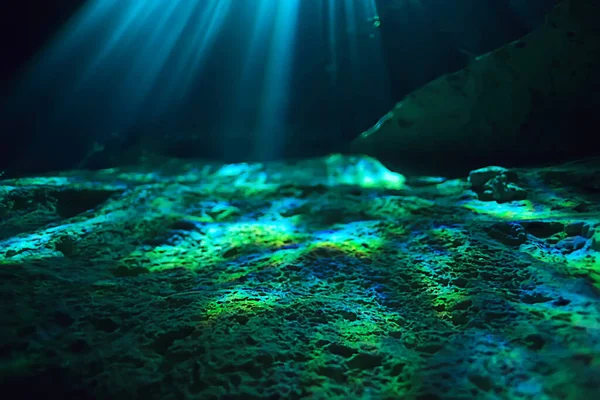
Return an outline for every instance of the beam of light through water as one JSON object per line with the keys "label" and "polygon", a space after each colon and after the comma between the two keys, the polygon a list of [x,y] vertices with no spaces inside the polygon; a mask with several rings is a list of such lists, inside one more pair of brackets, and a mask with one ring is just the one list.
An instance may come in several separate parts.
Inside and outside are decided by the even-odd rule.
{"label": "beam of light through water", "polygon": [[276,14],[271,2],[261,0],[249,6],[245,4],[246,8],[242,11],[249,19],[246,29],[250,32],[240,35],[238,44],[241,50],[243,62],[240,66],[238,76],[231,78],[236,80],[233,96],[230,101],[230,117],[225,119],[222,129],[221,140],[221,155],[227,160],[236,160],[238,153],[243,149],[239,149],[240,135],[250,135],[252,114],[256,112],[255,107],[250,106],[249,102],[256,103],[255,99],[250,100],[247,94],[256,92],[255,88],[263,78],[264,73],[263,69],[265,61],[263,56],[265,52],[264,45],[272,34],[272,26],[275,20]]}
{"label": "beam of light through water", "polygon": [[361,109],[356,112],[357,123],[363,125],[376,123],[368,116],[375,110],[382,110],[389,106],[391,99],[390,85],[379,27],[380,20],[375,0],[343,0],[340,9],[335,11],[335,15],[343,15],[346,35],[345,46],[354,89],[354,93],[361,98],[364,104]]}
{"label": "beam of light through water", "polygon": [[[266,67],[266,78],[259,114],[259,121],[257,149],[258,159],[268,159],[280,156],[285,137],[284,138],[285,120],[289,98],[289,86],[291,78],[298,16],[301,0],[287,0],[283,2],[277,2],[276,8],[277,12],[272,34],[269,55]],[[270,0],[261,0],[268,3],[273,4]]]}
{"label": "beam of light through water", "polygon": [[208,4],[199,0],[195,14],[199,16],[198,23],[196,28],[190,27],[190,33],[192,39],[182,44],[182,55],[176,59],[177,64],[173,72],[173,77],[180,77],[180,81],[173,80],[167,98],[174,92],[179,94],[179,99],[185,94],[185,90],[180,89],[189,87],[194,77],[198,74],[202,64],[206,59],[207,54],[212,50],[217,35],[226,23],[226,18],[233,4],[231,0],[225,1],[214,1]]}
{"label": "beam of light through water", "polygon": [[338,47],[337,30],[337,25],[336,21],[337,15],[334,1],[327,1],[328,9],[327,9],[329,18],[328,21],[328,44],[329,48],[330,58],[329,62],[327,66],[327,71],[329,74],[332,85],[334,86],[337,84],[338,76],[339,62],[337,45]]}
{"label": "beam of light through water", "polygon": [[[354,86],[354,93],[377,102],[388,97],[386,74],[378,32],[370,22],[377,14],[375,0],[319,0],[308,4],[303,0],[89,0],[69,21],[37,57],[29,70],[24,74],[18,103],[25,109],[31,93],[37,93],[47,107],[37,123],[40,133],[64,128],[99,140],[113,132],[126,131],[139,120],[150,119],[150,123],[169,111],[187,103],[188,95],[198,101],[198,83],[203,82],[203,70],[224,74],[229,85],[224,89],[211,87],[210,96],[218,95],[218,99],[203,98],[189,107],[203,107],[208,103],[217,103],[218,117],[223,119],[216,134],[225,149],[240,146],[239,136],[245,135],[243,143],[253,143],[252,156],[256,159],[280,159],[289,126],[289,108],[292,101],[297,34],[302,27],[301,6],[313,8],[313,15],[321,15],[324,36],[315,40],[325,40],[325,51],[314,56],[326,58],[324,64],[336,97],[350,92],[341,86]],[[211,61],[218,51],[227,64],[220,66]],[[249,149],[232,150],[241,154]],[[203,119],[196,126],[205,127]],[[227,48],[217,48],[224,42]],[[52,137],[44,137],[49,144]]]}
{"label": "beam of light through water", "polygon": [[[360,64],[358,37],[359,37],[359,21],[357,20],[358,16],[356,10],[356,5],[354,0],[348,0],[345,4],[346,25],[349,38],[350,38],[349,47],[351,66],[354,74],[356,77],[360,73],[358,69]],[[367,15],[363,15],[366,21]]]}
{"label": "beam of light through water", "polygon": [[376,0],[364,0],[364,4],[366,8],[366,12],[371,14],[375,16],[375,15],[378,16],[379,15],[377,9]]}
{"label": "beam of light through water", "polygon": [[[67,117],[79,103],[100,98],[111,105],[100,107],[110,114],[103,117],[129,123],[148,101],[156,111],[160,111],[171,104],[182,99],[190,87],[191,82],[199,75],[203,63],[207,61],[216,39],[226,22],[226,17],[235,0],[156,0],[148,1],[126,0],[91,0],[72,18],[39,56],[25,75],[19,92],[25,100],[30,93],[50,88],[56,104],[49,119],[59,120]],[[166,83],[159,84],[160,75],[167,75]],[[161,95],[149,98],[155,92]],[[59,76],[59,85],[54,81]]]}

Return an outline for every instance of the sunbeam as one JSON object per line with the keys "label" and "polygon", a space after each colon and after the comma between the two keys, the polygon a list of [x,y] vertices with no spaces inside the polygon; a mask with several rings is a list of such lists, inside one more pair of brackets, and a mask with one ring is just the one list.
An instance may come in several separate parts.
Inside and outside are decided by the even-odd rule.
{"label": "sunbeam", "polygon": [[339,64],[337,44],[338,40],[337,35],[337,20],[336,22],[337,15],[335,7],[334,1],[327,1],[328,9],[327,7],[328,15],[328,44],[330,56],[329,62],[327,66],[327,71],[329,74],[332,85],[337,85]]}
{"label": "sunbeam", "polygon": [[178,67],[175,68],[173,76],[180,79],[172,81],[171,90],[183,95],[185,93],[180,89],[189,87],[194,76],[201,68],[202,63],[206,61],[206,56],[213,47],[218,34],[226,22],[226,18],[232,6],[233,2],[229,0],[224,1],[214,0],[208,4],[199,2],[195,13],[198,17],[198,23],[195,28],[191,28],[192,41],[189,40],[182,44],[182,53],[177,59]]}
{"label": "sunbeam", "polygon": [[119,121],[121,125],[131,124],[144,105],[155,112],[159,112],[183,99],[188,92],[194,79],[201,73],[202,65],[208,58],[232,5],[232,0],[159,0],[150,2],[132,1],[94,0],[88,3],[69,22],[40,55],[24,77],[20,92],[25,100],[33,93],[49,90],[53,93],[54,105],[47,121],[60,121],[77,111],[81,98],[93,98],[98,100],[98,110],[109,121]]}
{"label": "sunbeam", "polygon": [[[107,134],[149,127],[166,115],[176,125],[182,109],[191,110],[203,107],[214,110],[214,119],[223,121],[208,126],[199,114],[191,129],[202,129],[213,138],[225,158],[234,159],[244,156],[264,160],[281,158],[290,128],[289,118],[294,97],[293,88],[299,82],[294,70],[297,66],[297,39],[304,26],[300,19],[316,15],[323,37],[314,39],[314,53],[325,56],[322,65],[334,97],[349,94],[372,99],[370,105],[388,101],[386,74],[378,30],[379,18],[374,0],[323,0],[310,4],[297,0],[274,2],[270,0],[236,3],[232,0],[158,0],[151,2],[103,0],[91,0],[78,11],[38,56],[23,78],[19,93],[21,107],[37,96],[47,106],[35,116],[38,133],[54,130],[70,131],[74,136],[83,130],[90,143],[101,141]],[[358,111],[360,124],[365,125],[364,112]],[[220,80],[213,84],[208,75]],[[211,96],[220,99],[212,103]]]}
{"label": "sunbeam", "polygon": [[[297,17],[301,0],[289,0],[277,3],[275,21],[272,34],[269,55],[266,67],[266,77],[259,117],[258,140],[256,149],[259,159],[266,159],[279,157],[284,138],[283,131],[289,92],[289,83],[292,71],[292,66]],[[261,0],[266,2],[271,0]]]}

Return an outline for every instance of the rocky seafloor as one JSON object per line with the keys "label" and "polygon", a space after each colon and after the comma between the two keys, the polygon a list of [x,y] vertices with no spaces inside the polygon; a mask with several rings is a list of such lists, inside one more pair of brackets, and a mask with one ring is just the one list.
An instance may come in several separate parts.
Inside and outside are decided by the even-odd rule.
{"label": "rocky seafloor", "polygon": [[491,399],[600,399],[600,160],[591,160],[535,169],[483,168],[462,179],[405,177],[389,171],[372,158],[336,156],[290,163],[217,165],[170,160],[159,166],[72,172],[0,181],[0,385],[13,399],[37,396],[80,399]]}

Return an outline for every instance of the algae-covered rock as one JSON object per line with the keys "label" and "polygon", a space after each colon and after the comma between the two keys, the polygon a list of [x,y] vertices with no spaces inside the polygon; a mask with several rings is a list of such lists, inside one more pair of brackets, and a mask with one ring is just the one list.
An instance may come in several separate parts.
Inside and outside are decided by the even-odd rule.
{"label": "algae-covered rock", "polygon": [[[600,192],[589,190],[589,178],[600,169],[600,159],[534,169],[489,167],[472,173],[468,184],[464,179],[409,178],[391,172],[372,158],[335,155],[316,159],[247,164],[227,164],[175,160],[149,169],[148,165],[95,171],[69,171],[41,177],[33,176],[5,181],[0,186],[0,204],[7,204],[0,219],[0,312],[3,328],[0,332],[0,385],[17,390],[21,398],[107,399],[253,399],[266,398],[363,399],[599,399],[598,356],[600,313]],[[520,185],[528,194],[526,201],[498,203],[474,200],[466,190],[486,189],[495,180]],[[575,208],[587,203],[585,212]]]}
{"label": "algae-covered rock", "polygon": [[492,179],[501,174],[504,174],[508,172],[508,169],[502,167],[496,166],[490,166],[482,168],[469,172],[469,181],[474,189],[480,189],[484,187],[484,185]]}
{"label": "algae-covered rock", "polygon": [[[462,164],[471,169],[500,157],[523,161],[561,155],[568,149],[582,149],[593,139],[575,116],[580,116],[582,109],[593,110],[593,104],[600,103],[594,87],[600,87],[600,80],[596,75],[600,68],[600,26],[597,22],[600,7],[596,1],[576,0],[564,0],[549,13],[543,26],[522,38],[475,59],[465,69],[441,77],[408,95],[372,128],[363,134],[352,143],[352,151],[373,156],[383,161],[403,167],[427,166],[427,173],[439,173]],[[590,111],[591,118],[598,118]]]}
{"label": "algae-covered rock", "polygon": [[598,230],[595,230],[591,239],[591,248],[596,251],[600,252],[600,229],[596,229]]}
{"label": "algae-covered rock", "polygon": [[515,172],[502,167],[494,166],[489,166],[469,172],[469,180],[472,190],[478,195],[478,199],[484,201],[495,201],[501,203],[519,200],[523,200],[527,198],[527,192],[515,183],[517,176]]}

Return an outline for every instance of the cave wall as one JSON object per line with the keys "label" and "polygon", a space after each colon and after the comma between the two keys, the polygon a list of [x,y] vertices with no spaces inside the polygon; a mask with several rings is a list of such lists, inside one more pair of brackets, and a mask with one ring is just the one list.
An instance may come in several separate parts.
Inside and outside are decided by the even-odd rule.
{"label": "cave wall", "polygon": [[543,26],[518,40],[505,45],[472,61],[467,67],[436,79],[407,95],[373,127],[365,132],[352,143],[352,151],[374,156],[394,167],[422,173],[457,174],[489,163],[520,164],[532,164],[582,156],[598,154],[598,115],[600,79],[600,29],[597,23],[600,6],[596,1],[568,0],[558,5],[549,13]]}

